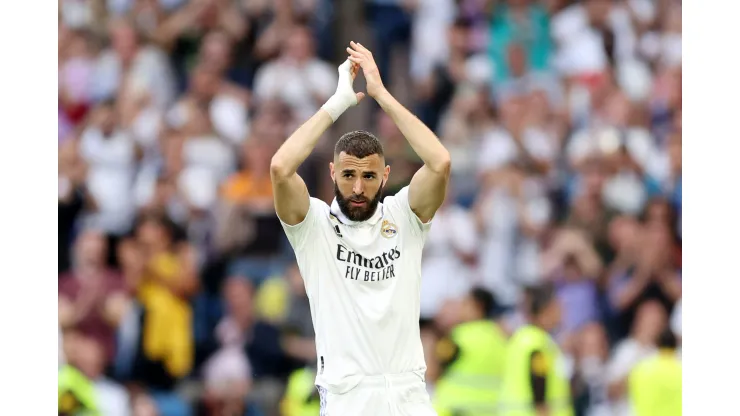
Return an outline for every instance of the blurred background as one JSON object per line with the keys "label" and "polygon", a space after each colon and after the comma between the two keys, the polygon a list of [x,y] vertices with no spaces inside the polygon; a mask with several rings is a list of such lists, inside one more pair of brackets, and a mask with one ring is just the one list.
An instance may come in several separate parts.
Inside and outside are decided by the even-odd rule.
{"label": "blurred background", "polygon": [[[422,319],[430,392],[446,367],[437,346],[464,317],[471,288],[484,288],[496,297],[489,315],[509,334],[524,323],[521,306],[524,288],[545,281],[554,283],[562,308],[562,322],[556,338],[567,357],[577,415],[631,415],[626,381],[633,367],[656,351],[659,334],[668,328],[681,337],[681,51],[681,0],[59,0],[58,67],[58,105],[59,339],[60,389],[79,389],[72,401],[83,402],[93,396],[103,415],[300,415],[291,397],[311,399],[315,353],[309,306],[300,276],[273,207],[268,161],[281,142],[333,94],[346,43],[353,39],[371,47],[389,90],[435,131],[452,154],[452,178],[447,200],[435,218],[423,258]],[[384,192],[389,196],[407,184],[421,163],[392,122],[375,104],[368,101],[344,114],[300,170],[312,195],[330,201],[333,196],[328,167],[335,139],[348,130],[366,129],[381,137],[392,173]],[[354,89],[365,90],[361,76]]]}

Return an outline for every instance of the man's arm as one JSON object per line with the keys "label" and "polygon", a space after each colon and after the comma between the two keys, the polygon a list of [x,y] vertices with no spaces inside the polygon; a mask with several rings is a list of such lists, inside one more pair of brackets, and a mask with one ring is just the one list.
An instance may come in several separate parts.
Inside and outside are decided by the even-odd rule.
{"label": "man's arm", "polygon": [[355,94],[352,88],[352,82],[357,69],[348,60],[339,67],[339,80],[336,92],[319,111],[294,132],[283,144],[272,158],[270,168],[276,212],[281,221],[289,225],[295,225],[301,223],[305,218],[309,210],[310,202],[307,188],[302,178],[296,173],[298,168],[311,153],[321,136],[343,112],[351,106],[356,105],[365,94],[360,93]]}
{"label": "man's arm", "polygon": [[548,365],[541,351],[535,351],[531,354],[529,370],[530,374],[530,387],[532,392],[533,402],[537,416],[546,416],[550,414],[546,401],[546,380],[548,369]]}
{"label": "man's arm", "polygon": [[444,200],[450,173],[450,154],[437,137],[429,128],[387,92],[376,98],[380,106],[394,121],[413,149],[425,164],[414,174],[409,187],[409,203],[411,208],[424,224],[432,218]]}
{"label": "man's arm", "polygon": [[409,189],[409,203],[411,208],[421,221],[426,223],[431,219],[444,200],[450,172],[450,154],[431,130],[393,97],[383,85],[378,69],[371,52],[359,44],[352,42],[347,50],[350,54],[350,60],[360,65],[367,82],[368,94],[374,98],[385,112],[390,116],[416,153],[424,162],[424,166],[413,176]]}
{"label": "man's arm", "polygon": [[294,225],[301,223],[305,218],[309,208],[309,196],[307,188],[302,178],[297,174],[297,170],[300,165],[310,154],[320,137],[333,123],[329,113],[321,109],[294,132],[279,149],[272,158],[270,168],[275,207],[278,216],[285,224]]}

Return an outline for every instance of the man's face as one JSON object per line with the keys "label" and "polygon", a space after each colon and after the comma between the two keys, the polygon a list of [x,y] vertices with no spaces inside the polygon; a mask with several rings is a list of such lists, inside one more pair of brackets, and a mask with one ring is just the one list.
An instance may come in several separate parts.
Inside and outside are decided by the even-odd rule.
{"label": "man's face", "polygon": [[111,42],[114,50],[123,61],[128,62],[135,56],[137,48],[137,39],[135,29],[128,24],[123,22],[118,22],[111,28]]}
{"label": "man's face", "polygon": [[562,317],[562,310],[560,302],[556,297],[555,296],[545,308],[543,312],[544,313],[545,323],[548,328],[547,329],[551,331],[556,329],[560,326]]}
{"label": "man's face", "polygon": [[310,34],[307,30],[301,28],[293,31],[286,40],[284,53],[289,59],[299,62],[303,62],[313,55]]}
{"label": "man's face", "polygon": [[77,260],[81,265],[90,266],[95,266],[103,264],[107,255],[107,243],[103,235],[92,231],[82,235],[77,242]]}
{"label": "man's face", "polygon": [[666,312],[660,304],[654,301],[650,301],[640,305],[637,311],[633,330],[635,335],[642,336],[655,342],[657,339],[660,333],[665,327],[667,323],[667,319]]}
{"label": "man's face", "polygon": [[480,314],[478,305],[476,301],[472,296],[468,295],[461,300],[459,305],[460,309],[460,316],[462,321],[472,321],[480,318]]}
{"label": "man's face", "polygon": [[137,231],[137,237],[140,242],[149,247],[156,246],[163,241],[167,239],[168,234],[164,225],[153,219],[146,220],[139,227]]}
{"label": "man's face", "polygon": [[330,164],[330,170],[335,186],[335,196],[341,211],[349,219],[353,221],[365,221],[373,215],[381,198],[382,189],[386,182],[390,171],[389,167],[385,166],[384,158],[376,154],[361,158],[354,157],[342,152],[335,156],[335,162]]}
{"label": "man's face", "polygon": [[201,47],[201,58],[203,63],[211,66],[220,71],[228,66],[231,52],[231,45],[229,39],[224,33],[218,32],[211,32],[206,37]]}
{"label": "man's face", "polygon": [[224,297],[227,309],[232,317],[239,320],[248,319],[252,313],[253,300],[254,293],[253,288],[249,282],[245,279],[240,277],[233,277],[226,280],[224,291]]}
{"label": "man's face", "polygon": [[211,68],[201,67],[194,70],[191,80],[191,91],[198,99],[206,101],[210,100],[216,95],[220,82],[219,78],[215,71]]}

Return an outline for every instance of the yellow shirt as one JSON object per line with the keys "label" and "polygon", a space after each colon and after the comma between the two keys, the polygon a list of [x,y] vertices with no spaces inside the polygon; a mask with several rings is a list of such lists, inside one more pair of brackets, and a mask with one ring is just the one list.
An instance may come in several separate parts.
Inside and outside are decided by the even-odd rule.
{"label": "yellow shirt", "polygon": [[153,361],[161,361],[172,376],[179,377],[187,375],[192,368],[194,351],[192,328],[192,312],[188,302],[172,293],[169,289],[156,279],[163,279],[173,282],[180,278],[181,267],[177,256],[171,253],[163,253],[152,258],[139,286],[137,296],[146,311],[142,339],[144,354]]}
{"label": "yellow shirt", "polygon": [[682,364],[673,351],[663,351],[658,355],[638,364],[631,372],[628,381],[630,401],[633,407],[633,411],[636,416],[682,416]]}

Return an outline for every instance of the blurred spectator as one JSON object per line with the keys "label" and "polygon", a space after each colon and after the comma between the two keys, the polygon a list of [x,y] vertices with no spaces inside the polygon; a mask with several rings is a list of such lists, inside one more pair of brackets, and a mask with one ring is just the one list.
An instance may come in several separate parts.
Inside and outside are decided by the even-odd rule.
{"label": "blurred spectator", "polygon": [[121,275],[115,271],[108,268],[106,263],[109,247],[104,235],[92,230],[86,230],[75,241],[71,271],[59,277],[59,294],[58,305],[59,321],[63,330],[73,330],[93,339],[102,349],[104,370],[111,363],[115,353],[116,328],[125,310],[128,299],[125,284]]}
{"label": "blurred spectator", "polygon": [[467,89],[460,89],[455,93],[447,110],[439,121],[439,131],[440,137],[451,154],[452,161],[451,172],[451,188],[456,191],[460,202],[469,208],[479,190],[477,163],[480,156],[480,143],[490,131],[495,123],[494,110],[488,102],[488,96],[483,90]]}
{"label": "blurred spectator", "polygon": [[365,13],[374,41],[373,45],[374,55],[380,73],[386,78],[384,81],[385,85],[392,85],[394,74],[390,71],[392,52],[400,46],[407,46],[411,36],[411,19],[408,11],[420,2],[416,0],[365,0]]}
{"label": "blurred spectator", "polygon": [[457,46],[450,44],[446,35],[455,17],[456,12],[454,0],[416,0],[406,2],[407,7],[412,7],[411,58],[409,71],[413,79],[423,80],[431,76],[436,67],[445,63],[450,58],[449,46]]}
{"label": "blurred spectator", "polygon": [[416,82],[417,94],[422,101],[420,117],[432,129],[437,129],[439,119],[448,106],[457,91],[465,89],[481,90],[490,79],[491,67],[485,58],[473,50],[471,44],[471,22],[459,18],[446,27],[447,40],[445,44],[449,45],[448,49],[442,48],[442,52],[446,55],[446,59],[437,59],[425,64],[420,63],[421,68],[417,69],[418,74],[414,74]]}
{"label": "blurred spectator", "polygon": [[461,298],[459,305],[459,321],[446,337],[442,338],[437,345],[436,350],[441,372],[435,384],[435,409],[446,414],[476,414],[480,415],[494,413],[499,405],[500,395],[499,385],[504,375],[504,363],[507,341],[504,333],[498,325],[488,319],[496,307],[493,294],[481,288],[474,288]]}
{"label": "blurred spectator", "polygon": [[[441,335],[458,325],[463,312],[456,294],[475,283],[495,293],[501,327],[508,335],[525,324],[531,293],[526,288],[544,281],[554,283],[564,319],[555,337],[572,380],[577,415],[615,415],[627,408],[624,379],[636,362],[654,352],[656,335],[669,315],[672,331],[680,337],[681,296],[682,124],[682,8],[678,0],[366,0],[361,14],[353,3],[323,0],[60,0],[58,34],[58,206],[60,359],[87,370],[96,381],[99,366],[128,388],[131,415],[276,414],[288,377],[303,384],[295,398],[310,401],[303,409],[319,407],[312,380],[316,357],[309,303],[274,210],[267,166],[274,150],[335,91],[336,64],[346,59],[343,36],[370,37],[374,54],[388,85],[408,92],[405,104],[439,135],[453,158],[448,200],[436,215],[423,258],[421,331],[431,394],[442,369],[435,350]],[[352,120],[352,129],[378,130],[392,172],[383,194],[392,195],[409,182],[421,163],[391,119],[382,111]],[[299,170],[311,195],[329,200],[333,197],[325,166],[331,160],[333,140],[323,140]],[[87,379],[73,367],[65,366],[61,380]],[[75,361],[80,351],[91,360]],[[408,60],[397,53],[408,47]]]}
{"label": "blurred spectator", "polygon": [[255,407],[247,402],[247,398],[252,385],[250,365],[239,343],[232,344],[225,340],[225,345],[208,360],[204,366],[205,395],[204,402],[205,413],[211,415],[231,414],[252,416],[261,414]]}
{"label": "blurred spectator", "polygon": [[613,256],[608,239],[608,228],[611,221],[617,214],[604,203],[603,187],[607,176],[605,167],[595,158],[590,158],[580,167],[578,176],[575,181],[573,193],[573,199],[567,212],[567,217],[565,221],[567,225],[585,232],[604,262],[608,262]]}
{"label": "blurred spectator", "polygon": [[429,232],[424,249],[424,258],[422,262],[422,273],[423,277],[421,292],[421,317],[429,319],[433,318],[446,300],[457,298],[468,292],[477,279],[474,268],[478,258],[478,241],[474,218],[469,212],[454,203],[448,193],[447,198],[435,215],[435,227]]}
{"label": "blurred spectator", "polygon": [[557,265],[552,274],[556,287],[556,292],[562,306],[562,320],[560,330],[560,338],[567,343],[574,336],[587,324],[600,321],[601,317],[598,301],[599,290],[596,281],[602,270],[602,265],[597,253],[584,238],[582,234],[574,231],[564,230],[556,236],[551,248],[546,254]]}
{"label": "blurred spectator", "polygon": [[634,366],[657,351],[658,337],[667,326],[667,316],[661,304],[656,301],[648,301],[639,307],[629,336],[617,344],[606,368],[606,375],[608,383],[610,401],[612,402],[612,414],[616,416],[631,414],[630,407],[627,397],[627,379]]}
{"label": "blurred spectator", "polygon": [[421,326],[420,333],[421,340],[424,353],[425,361],[427,365],[426,377],[427,389],[428,393],[433,396],[437,381],[441,373],[441,366],[437,356],[436,348],[440,339],[440,337],[434,326],[430,324]]}
{"label": "blurred spectator", "polygon": [[226,315],[216,327],[216,335],[222,346],[240,346],[251,364],[251,374],[255,379],[253,396],[263,410],[272,415],[272,407],[277,405],[282,394],[281,383],[285,382],[292,371],[300,366],[297,362],[288,358],[281,346],[281,339],[279,329],[259,319],[254,312],[254,291],[253,286],[246,278],[233,277],[226,280],[224,287],[224,295],[226,306]]}
{"label": "blurred spectator", "polygon": [[68,270],[71,264],[71,256],[70,247],[72,243],[77,222],[86,209],[90,210],[95,208],[95,204],[85,186],[87,170],[84,161],[78,154],[78,141],[69,141],[59,147],[58,158],[58,239],[59,243],[58,262],[58,273],[62,274]]}
{"label": "blurred spectator", "polygon": [[631,59],[634,55],[636,41],[629,13],[622,3],[616,3],[609,0],[588,0],[581,2],[577,2],[559,12],[553,17],[552,26],[552,34],[559,47],[557,59],[559,68],[564,74],[585,80],[589,77],[597,77],[618,59],[619,61]]}
{"label": "blurred spectator", "polygon": [[527,62],[533,71],[539,72],[548,70],[551,50],[549,31],[549,18],[544,8],[536,2],[525,0],[508,0],[495,3],[490,29],[490,44],[489,53],[494,64],[494,72],[498,81],[503,81],[512,77],[518,77],[522,75],[507,57],[510,53],[517,53],[522,55],[519,59]]}
{"label": "blurred spectator", "polygon": [[283,236],[280,230],[280,224],[273,206],[272,188],[269,171],[269,161],[275,147],[261,137],[253,136],[242,148],[242,169],[226,180],[221,189],[221,200],[217,222],[216,244],[220,253],[230,261],[229,272],[250,277],[262,281],[276,271],[274,267],[274,260],[283,247]]}
{"label": "blurred spectator", "polygon": [[549,171],[554,155],[553,143],[546,133],[527,127],[526,118],[529,111],[519,99],[511,99],[501,107],[503,125],[491,130],[484,139],[479,155],[478,168],[482,184],[477,203],[479,224],[483,227],[484,241],[481,254],[481,269],[486,287],[492,290],[501,304],[511,306],[516,303],[520,295],[518,287],[523,284],[533,284],[543,276],[539,266],[540,239],[551,218],[551,205],[547,197],[543,176]]}
{"label": "blurred spectator", "polygon": [[668,225],[676,230],[679,237],[681,232],[682,184],[682,137],[680,132],[676,132],[669,137],[665,147],[665,153],[659,153],[654,159],[654,164],[650,167],[649,174],[652,180],[657,181],[658,192],[666,198],[672,210],[677,215],[673,219],[675,222]]}
{"label": "blurred spectator", "polygon": [[130,229],[135,213],[132,192],[138,155],[136,144],[127,132],[119,127],[119,115],[115,101],[106,101],[94,109],[92,123],[82,132],[78,150],[88,166],[87,187],[96,203],[97,211],[88,217],[89,225],[100,229],[112,237],[120,237]]}
{"label": "blurred spectator", "polygon": [[131,409],[129,395],[124,387],[110,379],[104,376],[104,372],[107,360],[105,354],[105,349],[96,339],[82,336],[76,337],[72,343],[74,352],[70,357],[70,364],[76,367],[89,379],[93,382],[97,403],[101,414],[115,416],[126,416],[131,414]]}
{"label": "blurred spectator", "polygon": [[657,355],[636,365],[629,377],[629,395],[633,411],[636,416],[661,415],[673,415],[682,413],[682,364],[676,353],[677,343],[675,336],[670,330],[666,329],[660,335],[658,343],[659,351]]}
{"label": "blurred spectator", "polygon": [[599,323],[589,323],[579,333],[575,353],[576,363],[575,361],[574,393],[576,408],[583,414],[587,416],[607,416],[612,414],[610,408],[607,388],[606,367],[609,356],[609,345],[604,328]]}
{"label": "blurred spectator", "polygon": [[575,383],[574,394],[576,406],[585,416],[608,416],[612,414],[610,408],[607,387],[606,370],[607,360],[609,356],[609,347],[606,332],[600,324],[594,322],[586,325],[579,331],[575,352]]}
{"label": "blurred spectator", "polygon": [[[214,58],[209,63],[213,64],[218,69],[225,71],[225,66],[230,58],[230,42],[240,40],[246,35],[247,25],[234,1],[222,0],[197,0],[187,2],[161,23],[153,33],[154,39],[163,47],[170,51],[170,59],[181,81],[179,85],[184,86],[185,75],[195,62],[200,48],[201,52],[201,59]],[[210,35],[210,31],[221,31],[223,38],[216,40]],[[223,42],[217,45],[217,41]]]}
{"label": "blurred spectator", "polygon": [[176,240],[172,226],[165,217],[155,214],[147,214],[141,218],[135,230],[134,239],[125,242],[126,267],[134,269],[134,273],[128,274],[129,284],[135,291],[143,310],[143,316],[140,333],[140,352],[135,364],[133,378],[150,386],[165,390],[171,389],[177,381],[192,371],[193,357],[192,310],[188,300],[198,288],[195,254],[191,246]]}
{"label": "blurred spectator", "polygon": [[145,43],[137,31],[134,23],[125,19],[110,21],[109,32],[111,40],[111,46],[99,55],[92,78],[92,98],[98,101],[107,100],[115,97],[121,87],[125,85],[136,90],[145,90],[150,92],[153,104],[159,108],[163,108],[172,103],[175,94],[173,73],[168,64],[166,55],[159,49],[154,46]]}
{"label": "blurred spectator", "polygon": [[637,310],[643,302],[654,300],[661,304],[665,313],[671,312],[674,304],[681,296],[681,277],[676,267],[674,259],[673,243],[669,229],[665,225],[647,225],[642,234],[640,252],[634,265],[627,270],[611,277],[609,292],[610,301],[615,313],[616,323],[621,334],[631,327]]}
{"label": "blurred spectator", "polygon": [[60,122],[69,123],[68,128],[81,122],[87,114],[93,97],[89,80],[94,70],[95,64],[93,51],[89,35],[81,31],[74,31],[60,25],[59,54],[59,92]]}
{"label": "blurred spectator", "polygon": [[289,33],[282,45],[280,55],[275,59],[265,64],[256,75],[254,86],[254,93],[258,100],[280,99],[290,106],[295,113],[297,118],[302,121],[306,120],[317,111],[320,106],[332,95],[336,87],[337,77],[336,69],[327,63],[316,57],[310,30],[305,27],[294,27]]}
{"label": "blurred spectator", "polygon": [[309,302],[306,292],[305,285],[297,265],[293,264],[286,270],[286,278],[290,286],[291,294],[286,320],[283,324],[283,339],[282,343],[286,353],[290,357],[295,360],[302,361],[309,365],[315,366],[316,362],[316,348],[314,338],[315,334],[312,321],[312,316]]}

